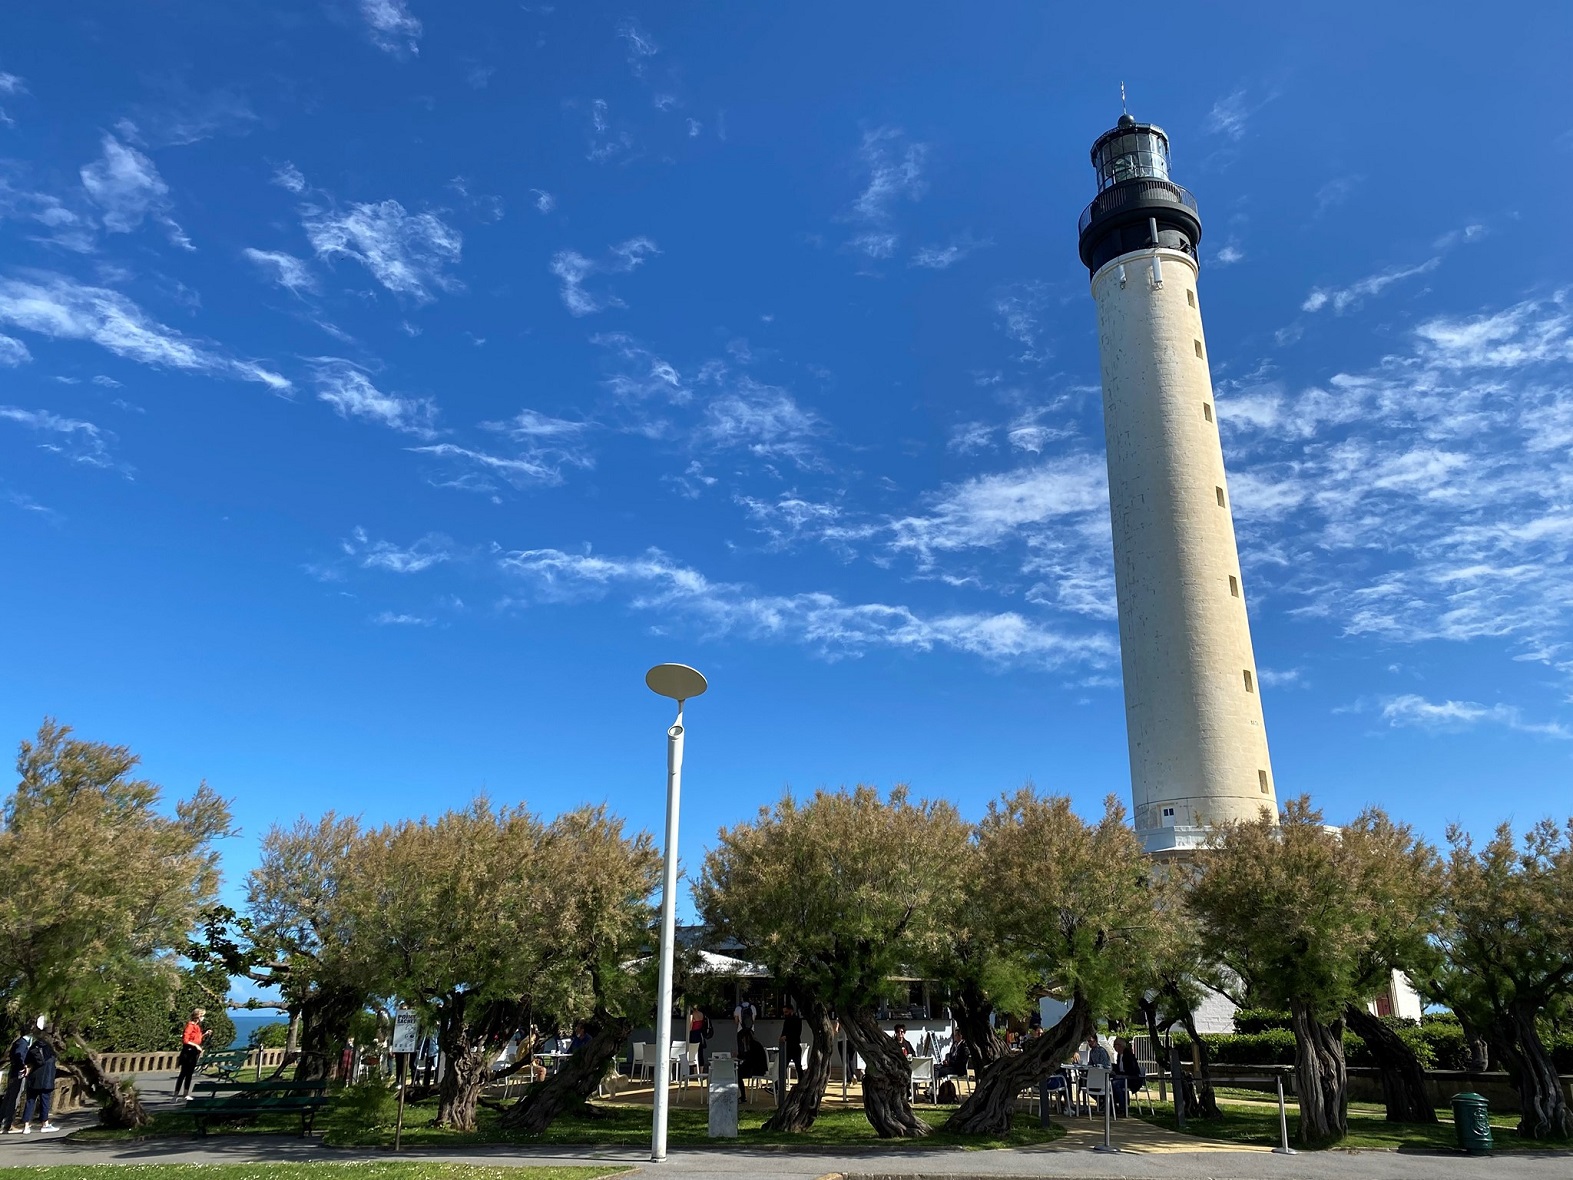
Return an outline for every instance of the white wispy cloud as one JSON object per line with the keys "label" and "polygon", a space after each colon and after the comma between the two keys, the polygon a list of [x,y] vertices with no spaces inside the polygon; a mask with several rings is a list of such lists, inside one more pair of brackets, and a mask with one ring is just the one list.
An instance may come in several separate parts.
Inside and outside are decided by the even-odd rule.
{"label": "white wispy cloud", "polygon": [[271,183],[297,194],[303,192],[307,186],[306,180],[300,169],[290,162],[287,161],[277,167],[271,177]]}
{"label": "white wispy cloud", "polygon": [[401,58],[406,55],[418,55],[419,41],[423,33],[422,23],[410,11],[404,0],[359,0],[359,7],[371,40],[375,46],[393,56]]}
{"label": "white wispy cloud", "polygon": [[64,417],[45,410],[27,410],[20,407],[0,405],[0,421],[9,421],[41,434],[45,440],[38,445],[76,463],[101,468],[114,467],[105,432],[91,422]]}
{"label": "white wispy cloud", "polygon": [[50,272],[24,272],[22,277],[0,279],[0,322],[54,339],[88,340],[119,356],[147,364],[262,383],[280,393],[292,388],[288,379],[255,362],[230,358],[215,346],[192,339],[148,316],[137,304],[113,289],[82,284],[68,277]]}
{"label": "white wispy cloud", "polygon": [[9,367],[16,367],[28,362],[33,358],[23,342],[9,336],[0,334],[0,366]]}
{"label": "white wispy cloud", "polygon": [[1298,614],[1330,619],[1350,634],[1403,643],[1497,640],[1521,656],[1573,671],[1573,508],[1573,309],[1565,292],[1479,315],[1434,317],[1414,327],[1398,349],[1367,370],[1338,372],[1317,385],[1295,390],[1271,379],[1243,388],[1220,387],[1216,403],[1231,467],[1230,483],[1242,554],[1255,585]]}
{"label": "white wispy cloud", "polygon": [[785,457],[801,466],[810,466],[814,457],[814,439],[823,429],[823,424],[815,414],[799,405],[787,390],[743,376],[706,404],[698,435],[703,442],[720,447],[741,448],[761,458]]}
{"label": "white wispy cloud", "polygon": [[556,200],[553,194],[547,191],[539,189],[531,189],[530,191],[535,198],[534,205],[537,211],[542,214],[552,213],[556,206]]}
{"label": "white wispy cloud", "polygon": [[1242,139],[1252,116],[1276,96],[1271,94],[1262,100],[1253,102],[1249,93],[1245,88],[1239,88],[1214,102],[1205,120],[1206,129],[1234,141]]}
{"label": "white wispy cloud", "polygon": [[1503,704],[1487,705],[1466,701],[1449,700],[1433,702],[1413,693],[1388,699],[1381,707],[1381,716],[1391,727],[1412,727],[1434,731],[1457,732],[1485,724],[1502,726],[1515,731],[1562,740],[1573,740],[1573,731],[1558,722],[1532,722],[1525,720],[1517,707]]}
{"label": "white wispy cloud", "polygon": [[460,290],[462,285],[445,270],[460,261],[463,235],[432,212],[409,214],[399,202],[391,199],[376,203],[355,203],[346,211],[305,207],[302,222],[317,256],[325,260],[344,255],[361,263],[388,290],[423,303],[433,300],[432,288],[444,291]]}
{"label": "white wispy cloud", "polygon": [[409,397],[385,392],[376,387],[364,369],[343,358],[323,357],[313,359],[314,378],[319,399],[333,406],[341,417],[363,419],[422,438],[436,437],[437,406],[433,399]]}
{"label": "white wispy cloud", "polygon": [[[562,483],[561,466],[536,455],[502,456],[474,448],[450,443],[439,443],[409,448],[414,452],[461,463],[483,476],[495,475],[518,487],[533,485],[556,485]],[[484,478],[462,478],[442,485],[476,491],[492,491],[495,485]]]}
{"label": "white wispy cloud", "polygon": [[1214,255],[1214,262],[1219,265],[1231,265],[1244,260],[1245,254],[1232,239],[1223,245]]}
{"label": "white wispy cloud", "polygon": [[585,288],[586,281],[597,275],[627,273],[639,268],[650,256],[661,253],[655,243],[646,237],[639,236],[608,247],[607,257],[599,261],[590,259],[574,250],[561,250],[554,255],[548,269],[561,283],[561,298],[572,315],[581,316],[595,313],[609,308],[627,306],[614,294],[607,292],[596,294]]}
{"label": "white wispy cloud", "polygon": [[436,621],[426,617],[390,611],[383,611],[371,617],[370,621],[375,625],[382,626],[431,626]]}
{"label": "white wispy cloud", "polygon": [[1316,312],[1330,305],[1336,314],[1340,314],[1367,298],[1379,295],[1389,287],[1408,278],[1431,272],[1441,264],[1441,257],[1434,257],[1417,265],[1391,267],[1361,279],[1345,287],[1333,288],[1314,287],[1300,307],[1304,312]]}
{"label": "white wispy cloud", "polygon": [[911,267],[941,270],[946,269],[960,261],[976,250],[992,245],[992,241],[975,239],[969,234],[964,234],[945,246],[925,246],[915,250],[909,261]]}
{"label": "white wispy cloud", "polygon": [[555,486],[564,482],[564,467],[593,468],[595,459],[587,441],[592,423],[552,417],[527,408],[508,420],[481,423],[482,428],[513,443],[513,454],[499,455],[486,450],[449,443],[434,444],[410,449],[458,464],[469,474],[445,485],[475,491],[492,491],[496,486],[489,477],[499,478],[516,487]]}
{"label": "white wispy cloud", "polygon": [[692,391],[676,367],[626,333],[612,332],[593,335],[590,341],[606,351],[615,368],[603,383],[619,404],[630,406],[651,400],[679,405],[687,403],[692,397]]}
{"label": "white wispy cloud", "polygon": [[508,552],[496,559],[500,568],[517,580],[520,590],[508,605],[573,602],[619,596],[631,610],[658,614],[668,626],[679,619],[710,638],[736,637],[801,643],[828,657],[855,656],[874,647],[923,652],[948,648],[1002,663],[1023,663],[1048,667],[1109,665],[1116,651],[1108,635],[1063,633],[1017,612],[960,612],[923,614],[903,605],[847,602],[827,592],[781,595],[762,594],[740,584],[714,582],[655,548],[637,557],[607,557],[548,548]]}
{"label": "white wispy cloud", "polygon": [[998,318],[997,326],[1008,338],[1023,346],[1023,351],[1016,359],[1025,362],[1040,362],[1048,356],[1048,350],[1039,348],[1041,326],[1038,317],[1048,302],[1043,283],[1033,281],[1015,284],[997,294],[993,301],[993,311]]}
{"label": "white wispy cloud", "polygon": [[901,129],[887,126],[865,132],[859,151],[859,159],[868,173],[864,187],[844,217],[859,228],[848,243],[851,248],[872,258],[888,258],[893,254],[901,238],[893,225],[895,207],[902,200],[917,201],[926,190],[924,167],[928,149],[926,144],[909,140]]}
{"label": "white wispy cloud", "polygon": [[149,157],[109,133],[102,138],[100,157],[80,168],[81,182],[90,199],[102,209],[102,224],[110,232],[132,232],[149,217],[161,225],[173,243],[187,249],[193,248],[181,227],[170,217],[169,187]]}
{"label": "white wispy cloud", "polygon": [[659,48],[649,34],[639,26],[638,22],[630,18],[620,23],[617,29],[617,35],[624,41],[627,52],[627,59],[630,69],[635,76],[642,76],[648,59],[659,53]]}
{"label": "white wispy cloud", "polygon": [[360,567],[399,574],[416,574],[454,559],[455,552],[451,540],[439,534],[427,534],[409,546],[401,546],[385,540],[372,540],[364,527],[356,526],[349,537],[341,542],[341,550]]}
{"label": "white wispy cloud", "polygon": [[242,251],[243,255],[256,265],[278,285],[298,295],[302,292],[315,291],[317,286],[315,278],[304,261],[286,253],[260,250],[248,247]]}
{"label": "white wispy cloud", "polygon": [[17,94],[26,92],[25,82],[20,76],[0,70],[0,94]]}

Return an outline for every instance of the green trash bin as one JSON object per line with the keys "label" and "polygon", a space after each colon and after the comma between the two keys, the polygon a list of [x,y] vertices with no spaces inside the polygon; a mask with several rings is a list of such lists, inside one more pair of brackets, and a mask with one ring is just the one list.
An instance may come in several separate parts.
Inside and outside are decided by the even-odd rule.
{"label": "green trash bin", "polygon": [[1489,1118],[1487,1099],[1476,1092],[1466,1092],[1453,1095],[1451,1101],[1458,1148],[1472,1155],[1490,1154],[1494,1147]]}

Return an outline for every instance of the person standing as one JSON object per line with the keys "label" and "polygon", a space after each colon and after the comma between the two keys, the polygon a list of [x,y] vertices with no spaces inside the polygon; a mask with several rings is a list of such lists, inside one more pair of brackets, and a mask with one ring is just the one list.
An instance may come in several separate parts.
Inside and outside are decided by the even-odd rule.
{"label": "person standing", "polygon": [[709,1062],[708,1046],[707,1042],[712,1032],[711,1022],[700,1005],[695,1004],[690,1010],[688,1020],[688,1042],[691,1047],[688,1051],[691,1059],[700,1073],[707,1071]]}
{"label": "person standing", "polygon": [[47,1035],[47,1029],[41,1028],[29,1048],[25,1059],[27,1072],[22,1134],[30,1133],[33,1114],[36,1107],[41,1124],[39,1129],[45,1133],[58,1129],[48,1120],[56,1076],[57,1060],[55,1050]]}
{"label": "person standing", "polygon": [[26,1059],[33,1039],[24,1028],[10,1047],[7,1060],[7,1081],[3,1102],[0,1106],[0,1133],[15,1133],[17,1129],[14,1125],[27,1071]]}
{"label": "person standing", "polygon": [[746,997],[741,997],[733,1012],[737,1035],[737,1051],[739,1058],[745,1057],[749,1046],[754,1040],[753,1031],[758,1011]]}
{"label": "person standing", "polygon": [[783,1006],[783,1019],[780,1045],[783,1058],[788,1064],[789,1076],[796,1077],[800,1074],[801,1049],[803,1025],[801,1016],[797,1014],[792,1003],[788,1000]]}
{"label": "person standing", "polygon": [[179,1071],[174,1090],[175,1097],[185,1096],[188,1101],[192,1100],[191,1090],[196,1066],[203,1050],[205,1009],[198,1008],[193,1010],[183,1030],[181,1047],[178,1060]]}

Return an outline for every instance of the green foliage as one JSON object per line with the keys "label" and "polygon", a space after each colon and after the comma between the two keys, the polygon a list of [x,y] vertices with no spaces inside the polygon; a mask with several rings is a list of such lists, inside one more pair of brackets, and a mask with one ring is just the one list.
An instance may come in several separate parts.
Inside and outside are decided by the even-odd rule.
{"label": "green foliage", "polygon": [[1290,1028],[1290,1015],[1287,1011],[1240,1008],[1233,1015],[1234,1032],[1238,1034],[1251,1034],[1273,1030]]}
{"label": "green foliage", "polygon": [[259,1026],[252,1029],[247,1038],[248,1047],[254,1049],[281,1049],[286,1047],[288,1042],[289,1026],[287,1022],[282,1021]]}
{"label": "green foliage", "polygon": [[[168,809],[157,784],[131,777],[139,759],[125,747],[74,739],[69,728],[46,719],[34,741],[22,741],[17,761],[19,783],[3,804],[3,827],[0,831],[0,991],[22,1012],[45,1012],[67,1033],[81,1030],[106,1013],[122,989],[150,960],[183,948],[204,907],[213,902],[218,882],[218,855],[212,844],[230,831],[228,805],[204,784]],[[124,1035],[145,1037],[148,1017],[146,996],[134,1020]]]}
{"label": "green foliage", "polygon": [[701,915],[717,930],[735,937],[779,978],[844,1012],[866,1009],[896,993],[889,977],[932,958],[950,936],[950,924],[968,861],[968,828],[949,803],[912,802],[903,786],[892,790],[887,802],[873,787],[860,786],[851,791],[819,792],[802,804],[788,793],[772,810],[761,809],[757,820],[721,831],[694,892]]}
{"label": "green foliage", "polygon": [[335,1106],[346,1116],[359,1125],[371,1130],[393,1126],[396,1120],[397,1099],[395,1090],[382,1079],[372,1078],[344,1088],[335,1101]]}
{"label": "green foliage", "polygon": [[[1294,1065],[1296,1058],[1295,1034],[1289,1028],[1270,1028],[1259,1032],[1228,1034],[1202,1034],[1216,1066]],[[1443,1068],[1436,1063],[1431,1044],[1420,1027],[1411,1022],[1394,1025],[1400,1036],[1415,1053],[1423,1069]],[[1375,1067],[1377,1063],[1360,1037],[1347,1031],[1342,1035],[1346,1064],[1355,1067]],[[1188,1039],[1176,1036],[1176,1042],[1187,1047],[1183,1052],[1188,1053]]]}
{"label": "green foliage", "polygon": [[235,1041],[235,1027],[224,1006],[230,979],[221,967],[200,964],[179,969],[168,959],[137,964],[126,975],[115,998],[82,1026],[85,1037],[103,1052],[158,1052],[178,1049],[186,1020],[193,1008],[207,1009],[205,1045],[210,1049],[226,1049]]}

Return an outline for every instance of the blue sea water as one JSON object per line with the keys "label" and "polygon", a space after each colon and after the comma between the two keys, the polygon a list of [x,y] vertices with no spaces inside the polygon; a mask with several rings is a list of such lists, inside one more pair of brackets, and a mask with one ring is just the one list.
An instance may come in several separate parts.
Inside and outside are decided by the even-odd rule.
{"label": "blue sea water", "polygon": [[234,1049],[247,1048],[250,1034],[253,1030],[271,1024],[282,1024],[287,1022],[279,1013],[263,1013],[231,1012],[231,1017],[236,1028],[236,1037],[229,1047]]}

